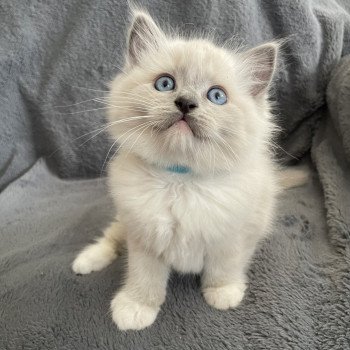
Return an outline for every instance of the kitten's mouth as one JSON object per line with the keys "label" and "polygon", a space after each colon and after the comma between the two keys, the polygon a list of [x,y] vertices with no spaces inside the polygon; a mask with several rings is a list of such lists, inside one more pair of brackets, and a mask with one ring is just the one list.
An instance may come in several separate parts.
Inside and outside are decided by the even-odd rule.
{"label": "kitten's mouth", "polygon": [[198,123],[192,116],[183,114],[175,114],[158,124],[155,128],[159,131],[165,132],[169,130],[175,131],[178,134],[186,136],[191,136],[203,140],[206,138]]}
{"label": "kitten's mouth", "polygon": [[188,118],[184,115],[182,115],[182,118],[174,123],[172,126],[178,128],[179,131],[183,133],[189,133],[194,134],[192,129],[188,122]]}

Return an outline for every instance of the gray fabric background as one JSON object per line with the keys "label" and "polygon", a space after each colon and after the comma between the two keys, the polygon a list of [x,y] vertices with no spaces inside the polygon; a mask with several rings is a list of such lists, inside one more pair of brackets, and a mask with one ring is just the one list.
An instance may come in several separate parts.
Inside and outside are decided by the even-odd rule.
{"label": "gray fabric background", "polygon": [[0,227],[7,227],[1,232],[0,261],[1,280],[0,295],[0,349],[70,349],[116,349],[120,350],[151,349],[255,349],[349,349],[349,254],[336,252],[336,244],[341,238],[334,232],[332,245],[327,234],[322,195],[317,176],[307,186],[289,191],[282,197],[274,233],[259,249],[250,270],[250,286],[242,305],[237,309],[224,312],[209,307],[201,296],[199,277],[174,275],[169,284],[167,298],[154,325],[143,331],[120,332],[112,322],[109,312],[110,299],[121,283],[125,262],[122,257],[103,271],[85,276],[77,276],[72,273],[70,265],[77,251],[100,233],[113,214],[112,202],[106,194],[105,183],[101,180],[62,181],[50,174],[41,160],[25,175],[7,188],[0,196],[1,217]]}
{"label": "gray fabric background", "polygon": [[[47,156],[50,166],[62,177],[91,177],[99,175],[109,144],[105,142],[106,135],[102,134],[80,147],[81,139],[73,140],[96,128],[102,123],[104,111],[100,110],[85,113],[69,114],[102,107],[95,102],[59,109],[55,106],[72,104],[106,94],[88,89],[107,90],[106,86],[123,62],[123,50],[128,19],[126,1],[116,0],[95,1],[87,0],[1,0],[0,5],[0,114],[1,118],[0,139],[0,168],[4,174],[0,180],[0,189],[12,179],[22,173],[41,156]],[[150,0],[141,1],[159,21],[183,31],[214,32],[220,41],[224,41],[235,35],[239,43],[244,43],[249,47],[276,38],[287,38],[276,81],[277,118],[284,129],[284,147],[295,156],[303,155],[311,144],[311,133],[314,121],[321,114],[315,112],[325,103],[325,92],[331,70],[342,56],[350,52],[350,20],[348,0],[199,0]]]}
{"label": "gray fabric background", "polygon": [[198,277],[173,275],[169,285],[167,300],[154,326],[140,332],[119,332],[112,323],[108,312],[110,298],[121,282],[125,262],[121,259],[102,272],[83,277],[75,276],[69,267],[77,251],[99,234],[108,223],[114,211],[103,180],[62,180],[58,178],[98,177],[109,145],[106,135],[102,134],[80,147],[85,138],[76,138],[97,128],[103,121],[103,110],[80,112],[101,107],[96,102],[61,108],[55,106],[72,104],[106,94],[106,84],[121,65],[128,11],[124,1],[50,0],[43,1],[2,0],[0,5],[0,175],[0,277],[0,349],[302,349],[350,349],[350,58],[339,59],[350,52],[350,3],[346,0],[306,0],[144,1],[151,13],[161,21],[186,31],[215,31],[218,38],[224,40],[234,35],[249,46],[274,38],[288,38],[277,75],[275,92],[277,118],[284,129],[280,142],[287,152],[299,157],[311,151],[312,166],[308,156],[304,161],[312,169],[313,179],[306,186],[286,192],[282,197],[273,235],[261,245],[250,270],[250,286],[243,304],[236,310],[221,312],[207,306],[200,294]]}

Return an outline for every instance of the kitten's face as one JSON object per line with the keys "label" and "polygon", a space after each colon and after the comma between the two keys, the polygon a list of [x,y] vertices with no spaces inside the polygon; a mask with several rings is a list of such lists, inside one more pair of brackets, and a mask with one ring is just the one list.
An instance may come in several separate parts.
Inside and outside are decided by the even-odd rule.
{"label": "kitten's face", "polygon": [[[111,87],[109,119],[115,123],[110,129],[112,135],[122,147],[140,156],[147,161],[165,166],[177,164],[189,166],[197,172],[222,170],[232,166],[241,159],[244,153],[249,151],[265,139],[269,131],[268,110],[266,110],[265,91],[272,74],[274,62],[269,65],[269,70],[262,66],[262,74],[251,77],[252,71],[248,64],[249,54],[236,54],[217,47],[205,40],[193,40],[189,41],[168,39],[147,15],[140,14],[135,17],[134,23],[130,31],[129,54],[125,71],[114,80]],[[261,57],[259,52],[250,54],[254,57]],[[272,51],[273,59],[276,53]]]}

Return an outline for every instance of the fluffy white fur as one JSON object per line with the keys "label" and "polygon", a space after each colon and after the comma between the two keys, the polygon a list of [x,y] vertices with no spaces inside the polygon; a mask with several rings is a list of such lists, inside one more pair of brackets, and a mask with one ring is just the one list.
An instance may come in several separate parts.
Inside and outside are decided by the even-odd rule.
{"label": "fluffy white fur", "polygon": [[[112,81],[109,102],[109,129],[114,141],[121,144],[118,156],[111,161],[109,169],[109,184],[118,212],[118,218],[105,232],[104,237],[83,250],[73,263],[73,271],[83,274],[99,270],[108,265],[117,255],[117,249],[122,239],[126,239],[128,251],[128,264],[125,284],[115,296],[111,305],[113,319],[120,329],[141,329],[153,323],[165,298],[168,275],[171,269],[186,273],[201,273],[203,295],[208,304],[219,309],[235,308],[242,301],[246,287],[246,270],[258,242],[268,233],[274,210],[276,194],[279,190],[277,171],[270,153],[269,144],[274,128],[267,98],[268,90],[275,66],[278,44],[269,43],[242,53],[219,47],[204,39],[184,39],[166,36],[146,13],[136,11],[129,33],[128,50],[124,71]],[[176,123],[181,117],[174,101],[179,96],[193,99],[199,106],[189,113],[192,129]],[[154,87],[155,80],[165,72],[175,78],[176,84],[175,91],[159,92]],[[217,105],[208,100],[207,92],[211,86],[220,86],[225,89],[229,100],[225,105]],[[191,172],[187,174],[170,173],[165,167],[175,164],[191,167]]]}

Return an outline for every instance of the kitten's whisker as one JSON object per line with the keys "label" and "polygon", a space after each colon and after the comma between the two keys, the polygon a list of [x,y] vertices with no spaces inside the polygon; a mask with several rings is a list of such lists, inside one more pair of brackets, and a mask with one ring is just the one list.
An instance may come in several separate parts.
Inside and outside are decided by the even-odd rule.
{"label": "kitten's whisker", "polygon": [[117,138],[112,144],[109,149],[103,163],[100,173],[100,177],[102,177],[102,174],[104,170],[105,165],[107,161],[109,155],[112,149],[118,141],[119,139]]}
{"label": "kitten's whisker", "polygon": [[[117,105],[110,102],[112,101],[98,101],[99,103],[113,107],[120,108],[138,109],[144,109],[143,107],[137,106],[130,104],[119,104]],[[118,102],[122,102],[120,101],[115,101]]]}
{"label": "kitten's whisker", "polygon": [[210,157],[209,156],[210,162],[209,161],[210,167],[210,169],[213,169],[213,161],[212,156],[213,158],[212,150],[213,152],[213,146],[210,138],[208,134],[209,149],[209,153]]}
{"label": "kitten's whisker", "polygon": [[84,100],[73,104],[65,105],[53,106],[49,108],[64,108],[71,107],[85,103],[92,101],[96,101],[97,99],[95,98],[91,98],[93,99]]}
{"label": "kitten's whisker", "polygon": [[106,162],[111,151],[115,144],[125,135],[130,132],[134,130],[134,132],[129,135],[124,141],[117,149],[115,153],[113,154],[112,159],[114,156],[121,147],[130,137],[147,123],[148,123],[148,121],[144,123],[142,123],[139,125],[130,129],[129,129],[116,139],[115,141],[110,148],[105,158],[101,169],[100,176],[102,176],[102,173],[105,167]]}
{"label": "kitten's whisker", "polygon": [[[201,146],[201,144],[198,148],[202,159],[203,160],[206,158],[203,150]],[[198,161],[198,166],[199,164],[199,159]]]}
{"label": "kitten's whisker", "polygon": [[101,101],[97,101],[100,103],[110,107],[114,107],[120,109],[122,108],[130,111],[136,110],[134,111],[141,111],[146,112],[146,110],[144,108],[136,106],[128,105],[115,105],[108,102]]}
{"label": "kitten's whisker", "polygon": [[120,102],[124,101],[131,102],[136,102],[140,104],[141,103],[149,106],[153,106],[152,100],[150,99],[146,100],[142,98],[138,98],[137,96],[119,96],[119,98],[118,99],[110,100],[110,102]]}
{"label": "kitten's whisker", "polygon": [[58,113],[56,114],[63,115],[72,115],[82,113],[96,111],[101,110],[105,110],[109,108],[107,107],[101,107],[99,108],[91,109],[87,110],[79,111],[64,113]]}
{"label": "kitten's whisker", "polygon": [[152,102],[152,99],[150,98],[146,98],[143,96],[139,96],[135,94],[124,94],[120,93],[119,95],[110,99],[111,103],[112,102],[116,100],[118,101],[121,100],[133,100],[141,102],[150,103]]}
{"label": "kitten's whisker", "polygon": [[216,165],[215,149],[214,145],[211,141],[211,143],[213,154],[213,172],[215,171]]}
{"label": "kitten's whisker", "polygon": [[124,91],[119,92],[118,96],[120,95],[128,97],[128,96],[135,97],[138,99],[142,99],[146,101],[152,101],[153,99],[154,98],[150,95],[150,91],[145,90],[143,93],[148,93],[150,97],[151,98],[147,98],[146,96],[138,94],[132,92]]}
{"label": "kitten's whisker", "polygon": [[[95,102],[102,103],[108,105],[108,103],[110,99],[107,97],[96,97],[98,98],[94,98],[78,102],[74,104],[58,106],[53,106],[53,108],[63,108],[70,107],[78,105],[89,102]],[[130,106],[130,107],[137,108],[139,107]]]}
{"label": "kitten's whisker", "polygon": [[109,126],[101,128],[99,131],[92,136],[90,137],[82,143],[77,146],[80,147],[82,146],[97,136],[103,132],[109,127],[112,125],[109,125]]}
{"label": "kitten's whisker", "polygon": [[118,96],[130,97],[134,97],[142,99],[145,101],[153,101],[154,99],[154,97],[149,90],[144,90],[142,94],[137,93],[133,92],[126,91],[122,92],[121,91],[119,95],[118,93]]}
{"label": "kitten's whisker", "polygon": [[226,163],[227,171],[230,171],[230,168],[228,160],[223,151],[222,148],[213,137],[212,139],[218,147]]}
{"label": "kitten's whisker", "polygon": [[218,134],[216,134],[217,138],[218,136],[219,138],[226,146],[228,150],[230,150],[231,153],[235,160],[238,160],[237,154],[236,153],[224,138],[223,138]]}
{"label": "kitten's whisker", "polygon": [[[59,112],[56,114],[63,115],[72,115],[81,113],[97,111],[102,110],[107,110],[110,108],[108,107],[101,107],[97,108],[85,110],[72,112],[65,113],[61,113]],[[129,110],[137,109],[137,107],[133,107]],[[121,108],[121,106],[120,106],[116,106],[114,107]],[[100,103],[105,103],[101,101]]]}
{"label": "kitten's whisker", "polygon": [[267,141],[266,144],[270,145],[270,147],[277,148],[279,149],[287,155],[292,158],[296,160],[300,160],[297,157],[291,154],[284,149],[276,143],[274,141],[270,140],[271,141]]}
{"label": "kitten's whisker", "polygon": [[[73,143],[77,140],[84,137],[96,132],[104,128],[106,124],[103,124],[104,126],[97,129],[84,134],[79,136],[79,137],[74,138],[72,141]],[[48,158],[52,157],[60,148],[61,147],[57,147],[52,153],[48,155]]]}
{"label": "kitten's whisker", "polygon": [[139,139],[142,135],[148,128],[152,126],[149,122],[143,129],[134,142],[128,151],[126,155],[126,156],[131,152],[133,148],[136,144]]}
{"label": "kitten's whisker", "polygon": [[208,139],[210,146],[210,152],[214,155],[212,156],[211,154],[212,159],[210,160],[213,160],[213,165],[211,165],[211,168],[214,173],[215,169],[215,154],[214,149],[215,151],[214,145],[212,141],[212,139],[208,134]]}
{"label": "kitten's whisker", "polygon": [[[92,98],[94,99],[85,100],[74,104],[63,106],[56,106],[53,108],[63,108],[70,107],[74,106],[93,101],[109,106],[118,108],[122,108],[130,110],[137,110],[144,111],[144,109],[140,107],[136,106],[118,106],[110,104],[106,101],[102,100],[99,98]],[[80,111],[70,112],[65,113],[57,112],[57,114],[62,115],[68,115],[95,111],[99,110],[108,109],[107,107],[100,107],[102,108],[97,108]]]}
{"label": "kitten's whisker", "polygon": [[[112,145],[108,151],[108,152],[105,158],[101,169],[100,176],[102,176],[102,172],[104,171],[107,160],[110,153],[115,144],[120,140],[120,138],[129,132],[133,130],[131,129],[124,133],[114,141]],[[136,130],[126,138],[122,144],[117,147],[116,151],[115,151],[110,159],[113,159],[124,143],[138,130],[142,128],[142,126],[137,126],[138,129]]]}
{"label": "kitten's whisker", "polygon": [[236,136],[240,134],[239,133],[232,129],[227,128],[223,127],[220,127],[221,130],[226,131],[226,132]]}
{"label": "kitten's whisker", "polygon": [[123,68],[120,68],[122,67],[114,63],[113,66],[119,69],[123,74],[128,75],[128,71],[127,73]]}
{"label": "kitten's whisker", "polygon": [[[84,103],[91,102],[96,102],[110,106],[117,107],[117,108],[121,107],[121,106],[116,106],[109,104],[107,99],[97,98],[92,98],[92,99],[81,101],[77,103],[68,105],[57,106],[51,107],[54,108],[66,108],[76,106]],[[123,105],[122,107],[124,108],[128,108],[131,110],[145,110],[140,107],[134,106],[125,106]],[[63,113],[59,112],[57,113],[62,115],[70,114],[75,114],[84,112],[86,111],[76,111],[74,112]],[[98,109],[96,108],[97,109],[85,110],[88,111],[93,111]]]}
{"label": "kitten's whisker", "polygon": [[[108,159],[108,157],[111,151],[116,144],[119,140],[121,136],[125,135],[126,133],[130,131],[129,129],[128,131],[116,139],[112,144],[109,149],[102,165],[100,173],[100,177],[102,177],[102,174],[105,168],[106,163]],[[120,147],[118,147],[111,158],[112,159],[118,151]]]}
{"label": "kitten's whisker", "polygon": [[[89,141],[108,128],[116,124],[124,123],[130,121],[142,119],[153,118],[153,116],[152,115],[149,115],[145,116],[137,116],[126,118],[112,122],[108,123],[102,124],[103,126],[99,128],[79,136],[73,139],[72,142],[73,142],[91,134],[98,132],[97,134],[87,140],[82,144],[77,147],[79,147]],[[48,154],[48,158],[52,157],[55,153],[59,151],[60,147],[57,147],[57,149],[53,151],[49,156]]]}
{"label": "kitten's whisker", "polygon": [[108,104],[113,105],[117,104],[117,107],[123,107],[124,105],[129,106],[130,106],[133,108],[142,108],[146,107],[150,108],[154,108],[154,104],[135,99],[134,100],[130,99],[118,99],[120,100],[108,101],[104,102],[106,103],[110,103]]}
{"label": "kitten's whisker", "polygon": [[145,116],[135,116],[126,118],[112,122],[103,124],[103,126],[95,130],[89,132],[74,139],[72,140],[75,141],[79,139],[92,133],[94,133],[102,129],[107,129],[107,128],[116,124],[124,123],[124,122],[136,120],[148,118],[152,118],[154,116],[149,115]]}
{"label": "kitten's whisker", "polygon": [[84,134],[72,140],[73,142],[84,137],[96,132],[100,131],[99,130],[108,128],[109,126],[113,124],[113,122],[110,123],[106,123],[102,124],[103,125],[99,127],[99,128]]}
{"label": "kitten's whisker", "polygon": [[109,91],[107,90],[101,90],[89,88],[76,86],[74,85],[70,85],[71,87],[85,90],[93,91],[98,92],[109,93]]}

